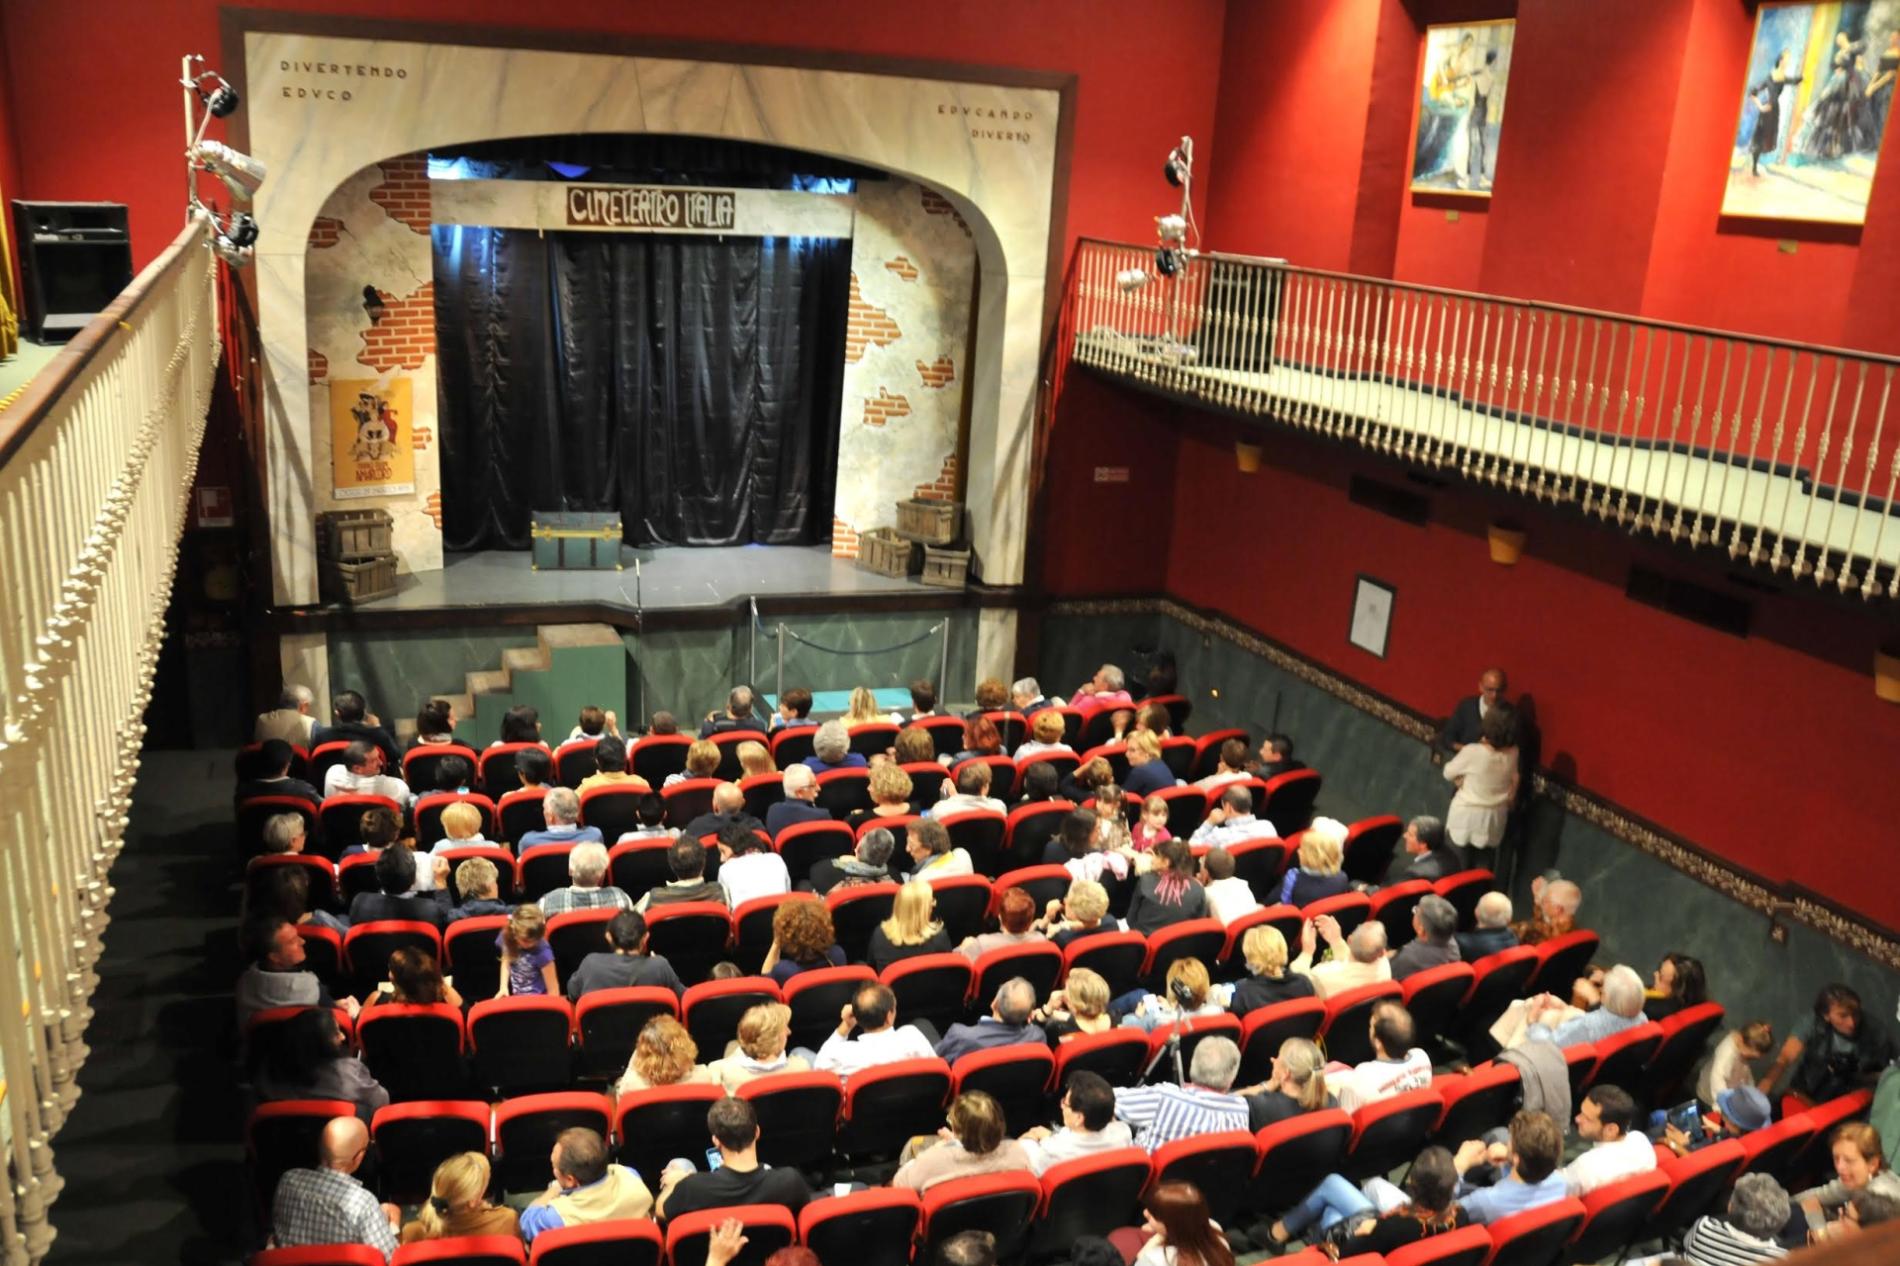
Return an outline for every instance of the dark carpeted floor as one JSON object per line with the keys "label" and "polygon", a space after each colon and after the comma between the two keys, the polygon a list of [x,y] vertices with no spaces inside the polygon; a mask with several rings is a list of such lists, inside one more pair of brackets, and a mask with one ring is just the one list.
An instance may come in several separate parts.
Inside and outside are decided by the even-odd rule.
{"label": "dark carpeted floor", "polygon": [[82,1094],[70,1119],[54,1141],[56,1163],[67,1184],[51,1211],[58,1234],[49,1259],[54,1266],[136,1262],[222,1263],[239,1261],[252,1233],[242,1158],[242,1131],[232,1058],[232,984],[239,969],[235,945],[238,895],[230,825],[228,753],[148,752],[140,771],[127,845],[110,876],[115,890],[87,1039],[92,1053],[78,1075]]}

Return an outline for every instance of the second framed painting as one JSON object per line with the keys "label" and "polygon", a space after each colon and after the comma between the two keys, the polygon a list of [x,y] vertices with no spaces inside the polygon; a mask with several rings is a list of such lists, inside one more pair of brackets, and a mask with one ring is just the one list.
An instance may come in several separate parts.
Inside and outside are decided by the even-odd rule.
{"label": "second framed painting", "polygon": [[1516,21],[1507,19],[1480,23],[1427,26],[1409,187],[1412,191],[1489,198],[1495,177],[1499,135],[1503,122]]}

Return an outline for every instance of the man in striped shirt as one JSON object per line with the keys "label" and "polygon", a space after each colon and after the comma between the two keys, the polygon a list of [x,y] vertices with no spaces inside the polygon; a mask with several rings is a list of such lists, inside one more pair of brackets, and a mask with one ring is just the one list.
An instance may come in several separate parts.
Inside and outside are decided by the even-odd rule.
{"label": "man in striped shirt", "polygon": [[1202,1039],[1194,1049],[1186,1086],[1168,1084],[1132,1089],[1117,1089],[1115,1115],[1136,1130],[1136,1144],[1151,1153],[1174,1140],[1222,1131],[1249,1129],[1249,1110],[1245,1098],[1229,1092],[1240,1063],[1239,1049],[1230,1038],[1215,1036]]}
{"label": "man in striped shirt", "polygon": [[1684,1256],[1696,1266],[1746,1266],[1784,1257],[1787,1251],[1775,1239],[1792,1214],[1789,1194],[1771,1174],[1755,1173],[1737,1178],[1728,1205],[1726,1219],[1707,1215],[1694,1222],[1684,1241]]}

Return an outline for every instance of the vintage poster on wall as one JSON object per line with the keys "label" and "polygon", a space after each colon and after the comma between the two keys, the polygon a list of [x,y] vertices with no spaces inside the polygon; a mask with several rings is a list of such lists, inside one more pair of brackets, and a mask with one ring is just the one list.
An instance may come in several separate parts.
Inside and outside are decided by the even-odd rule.
{"label": "vintage poster on wall", "polygon": [[1721,212],[1728,216],[1863,225],[1882,138],[1889,123],[1900,59],[1900,0],[1865,0],[1855,3],[1763,4],[1757,16]]}
{"label": "vintage poster on wall", "polygon": [[1513,19],[1471,24],[1428,26],[1420,85],[1410,189],[1415,192],[1491,197],[1515,27]]}
{"label": "vintage poster on wall", "polygon": [[383,379],[331,381],[330,387],[334,497],[339,500],[364,497],[411,493],[415,491],[412,437],[411,382],[406,376]]}

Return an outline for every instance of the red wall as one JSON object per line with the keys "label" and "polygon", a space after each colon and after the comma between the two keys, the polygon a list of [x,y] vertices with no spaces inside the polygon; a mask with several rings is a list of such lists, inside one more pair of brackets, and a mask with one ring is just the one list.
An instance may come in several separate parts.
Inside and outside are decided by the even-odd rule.
{"label": "red wall", "polygon": [[[1043,588],[1063,595],[1152,593],[1166,589],[1176,443],[1161,422],[1176,406],[1102,381],[1088,372],[1071,368],[1050,432],[1042,538],[1031,540],[1031,554],[1041,560]],[[1126,472],[1126,482],[1094,482],[1097,466]]]}
{"label": "red wall", "polygon": [[[263,7],[483,26],[533,26],[747,45],[834,49],[853,53],[1074,72],[1079,76],[1068,233],[1144,238],[1169,192],[1160,177],[1160,162],[1179,135],[1212,136],[1224,0],[1186,0],[1161,12],[1141,0],[1109,0],[1091,5],[1085,21],[1071,0],[980,0],[919,11],[907,5],[870,6],[850,0],[735,0],[713,5],[568,4],[525,9],[513,0],[309,0]],[[0,6],[9,57],[4,89],[16,114],[24,189],[36,199],[119,199],[130,203],[135,259],[140,266],[160,251],[183,222],[177,58],[185,50],[219,56],[218,0],[89,0],[84,4],[31,3]]]}

